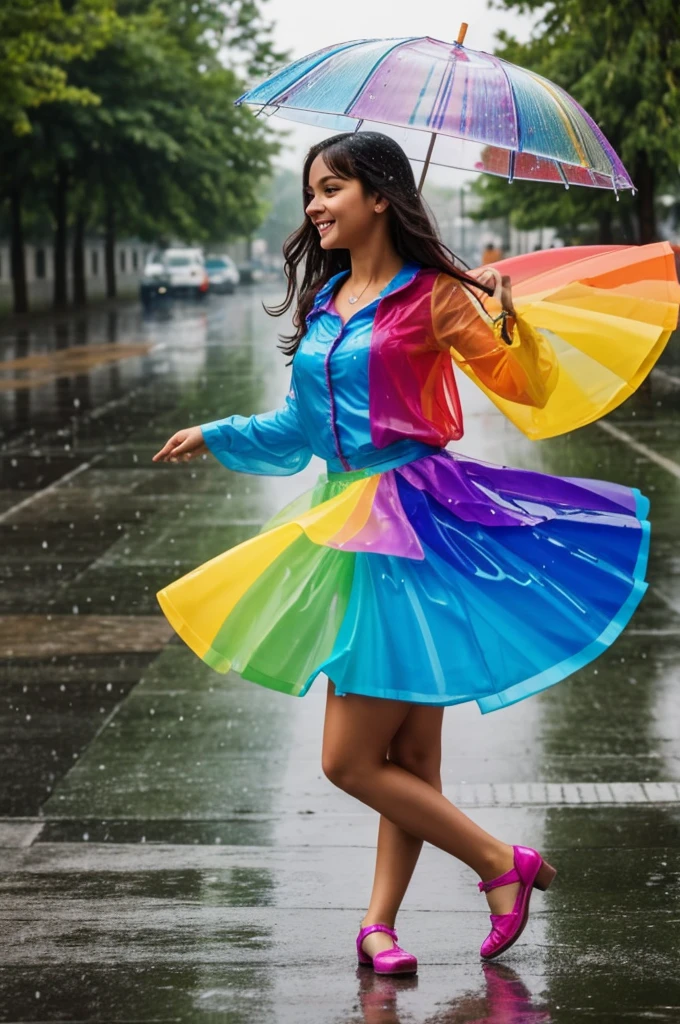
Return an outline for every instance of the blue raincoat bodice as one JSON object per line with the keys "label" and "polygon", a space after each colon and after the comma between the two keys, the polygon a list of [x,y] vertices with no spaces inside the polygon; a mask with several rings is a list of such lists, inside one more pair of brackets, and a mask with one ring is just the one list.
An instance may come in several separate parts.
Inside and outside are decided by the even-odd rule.
{"label": "blue raincoat bodice", "polygon": [[205,443],[222,464],[233,471],[271,475],[290,475],[305,469],[313,454],[325,460],[329,472],[340,472],[406,461],[437,449],[407,436],[379,449],[371,440],[369,414],[369,356],[373,323],[380,299],[412,281],[421,266],[412,262],[405,264],[378,296],[351,316],[345,324],[333,306],[333,295],[339,283],[350,271],[343,271],[331,277],[316,296],[314,306],[307,318],[307,330],[294,357],[289,391],[282,408],[248,417],[233,415],[201,425]]}

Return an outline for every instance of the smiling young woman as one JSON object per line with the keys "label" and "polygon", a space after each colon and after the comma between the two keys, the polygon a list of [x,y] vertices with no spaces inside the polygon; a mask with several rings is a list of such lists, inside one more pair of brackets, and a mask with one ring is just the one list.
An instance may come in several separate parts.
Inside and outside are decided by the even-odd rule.
{"label": "smiling young woman", "polygon": [[[623,400],[649,372],[677,320],[679,291],[672,258],[661,245],[637,249],[590,260],[550,254],[553,277],[571,296],[548,332],[537,328],[514,306],[511,279],[491,267],[466,273],[439,239],[402,149],[387,136],[370,132],[331,137],[311,149],[303,167],[303,224],[284,244],[288,291],[276,317],[293,307],[293,334],[280,340],[292,364],[290,391],[280,409],[248,417],[233,416],[176,432],[154,458],[158,461],[186,461],[208,450],[230,470],[277,475],[297,473],[316,455],[327,463],[316,487],[279,513],[259,534],[165,587],[157,596],[168,620],[191,648],[218,672],[231,671],[269,688],[302,697],[321,672],[329,677],[321,762],[329,780],[380,813],[374,886],[356,941],[358,960],[381,973],[413,973],[418,960],[398,946],[394,923],[425,839],[471,867],[490,904],[492,927],[480,950],[488,960],[514,944],[526,924],[532,891],[547,888],[556,872],[536,850],[493,837],[449,802],[440,791],[441,724],[444,707],[474,700],[484,714],[518,702],[560,681],[602,653],[618,637],[642,596],[649,538],[648,501],[634,488],[590,479],[565,478],[476,461],[446,446],[464,435],[455,368],[466,374],[533,440],[590,423]],[[642,294],[652,279],[654,303],[629,301],[617,324],[610,299]]]}

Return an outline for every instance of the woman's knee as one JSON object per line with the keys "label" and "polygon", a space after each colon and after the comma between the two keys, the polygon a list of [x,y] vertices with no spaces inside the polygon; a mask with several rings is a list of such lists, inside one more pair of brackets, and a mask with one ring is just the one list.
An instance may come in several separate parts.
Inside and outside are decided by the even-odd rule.
{"label": "woman's knee", "polygon": [[409,742],[391,745],[389,753],[390,762],[397,765],[407,771],[441,790],[441,751],[438,745],[425,745]]}
{"label": "woman's knee", "polygon": [[362,779],[366,778],[368,767],[358,762],[356,758],[349,758],[344,752],[324,749],[322,756],[322,770],[327,779],[338,788],[349,793],[355,793],[360,791],[362,786]]}

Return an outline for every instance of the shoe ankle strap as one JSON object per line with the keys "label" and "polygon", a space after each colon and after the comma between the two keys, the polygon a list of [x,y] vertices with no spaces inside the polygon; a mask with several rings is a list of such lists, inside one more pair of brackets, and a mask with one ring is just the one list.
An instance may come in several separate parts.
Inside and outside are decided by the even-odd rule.
{"label": "shoe ankle strap", "polygon": [[387,934],[396,942],[397,940],[397,934],[395,930],[382,923],[377,923],[361,928],[361,929],[357,938],[357,943],[360,944],[366,936],[374,932],[383,932]]}
{"label": "shoe ankle strap", "polygon": [[517,869],[514,867],[506,873],[494,879],[487,881],[480,881],[477,886],[481,892],[487,892],[497,887],[509,884],[515,882],[521,881]]}

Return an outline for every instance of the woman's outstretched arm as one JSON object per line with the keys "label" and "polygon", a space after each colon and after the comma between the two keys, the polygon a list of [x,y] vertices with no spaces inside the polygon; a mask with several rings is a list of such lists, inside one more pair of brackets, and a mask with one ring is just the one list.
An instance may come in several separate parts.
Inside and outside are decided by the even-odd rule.
{"label": "woman's outstretched arm", "polygon": [[228,469],[239,472],[267,475],[291,475],[304,469],[309,462],[313,453],[299,420],[296,398],[292,386],[283,406],[275,410],[247,417],[235,415],[179,431],[171,437],[161,450],[153,457],[153,461],[187,461],[209,451]]}

